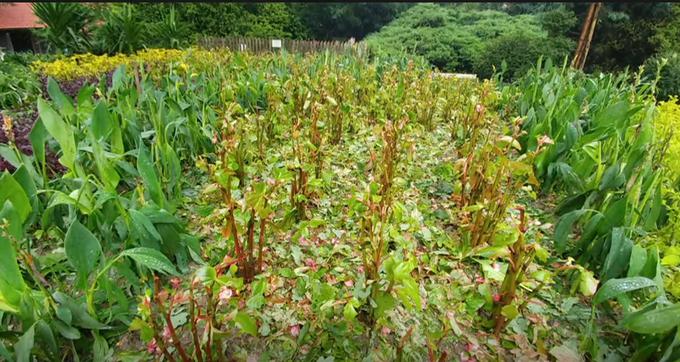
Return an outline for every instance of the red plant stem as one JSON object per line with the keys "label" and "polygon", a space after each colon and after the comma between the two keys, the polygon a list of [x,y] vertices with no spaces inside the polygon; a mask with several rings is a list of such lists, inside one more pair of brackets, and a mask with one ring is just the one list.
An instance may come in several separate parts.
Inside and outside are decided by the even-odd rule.
{"label": "red plant stem", "polygon": [[254,251],[254,233],[255,215],[255,211],[253,208],[251,211],[251,216],[248,222],[247,229],[247,259],[244,265],[244,272],[246,281],[250,281],[253,277]]}
{"label": "red plant stem", "polygon": [[196,327],[197,321],[195,313],[195,305],[196,303],[194,293],[193,284],[190,284],[190,299],[189,310],[191,325],[191,329],[194,346],[194,350],[196,355],[196,360],[199,362],[203,362],[203,359],[201,350],[200,339],[198,335],[198,332]]}
{"label": "red plant stem", "polygon": [[[158,346],[163,354],[167,360],[171,362],[175,362],[174,358],[169,352],[166,347],[163,339],[158,331],[158,326],[155,320],[155,316],[153,304],[150,309],[150,322],[153,332],[154,338]],[[159,285],[155,284],[153,296],[156,305],[160,307],[160,300],[158,296],[159,289]],[[156,277],[154,274],[154,280]]]}
{"label": "red plant stem", "polygon": [[208,337],[207,338],[207,342],[205,346],[205,351],[207,362],[212,362],[212,322],[214,317],[214,313],[211,313],[211,309],[212,294],[213,296],[212,290],[212,286],[206,287],[207,300],[207,304],[208,304],[206,309],[208,318],[206,320],[206,325],[205,329],[207,333]]}
{"label": "red plant stem", "polygon": [[259,239],[258,265],[257,268],[258,273],[261,273],[263,269],[263,253],[265,238],[266,222],[266,218],[262,218],[260,222]]}
{"label": "red plant stem", "polygon": [[[158,297],[157,299],[158,306],[159,308],[159,312],[163,315],[171,336],[173,344],[181,357],[182,361],[187,362],[191,362],[180,342],[175,330],[171,319],[172,307],[172,299],[166,313],[162,304],[162,303]],[[156,275],[154,275],[154,282],[156,290],[160,290],[160,278]]]}

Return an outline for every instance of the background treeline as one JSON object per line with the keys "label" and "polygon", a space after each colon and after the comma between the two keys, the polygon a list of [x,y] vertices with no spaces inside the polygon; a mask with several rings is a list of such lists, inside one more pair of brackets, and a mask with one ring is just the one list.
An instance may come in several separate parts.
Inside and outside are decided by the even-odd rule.
{"label": "background treeline", "polygon": [[[374,3],[241,3],[113,4],[43,3],[37,5],[37,14],[49,27],[40,31],[54,52],[67,54],[85,52],[97,54],[122,52],[129,53],[148,47],[181,47],[193,45],[200,36],[239,36],[326,40],[365,39],[375,56],[406,54],[422,57],[441,71],[474,73],[487,78],[495,71],[503,70],[505,80],[513,80],[535,62],[540,55],[559,61],[573,53],[582,23],[588,8],[588,3],[486,3],[440,4]],[[680,4],[666,3],[606,3],[600,14],[585,70],[609,72],[646,65],[650,75],[654,73],[658,62],[663,58],[669,59],[662,76],[661,96],[678,93],[680,81],[680,61],[675,54],[679,46],[676,40],[680,35]]]}

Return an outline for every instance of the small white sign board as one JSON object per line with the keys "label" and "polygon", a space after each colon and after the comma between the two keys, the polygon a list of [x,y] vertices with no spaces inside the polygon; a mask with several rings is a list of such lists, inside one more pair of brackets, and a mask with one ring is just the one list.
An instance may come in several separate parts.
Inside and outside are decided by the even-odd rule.
{"label": "small white sign board", "polygon": [[282,46],[282,40],[278,39],[272,39],[272,48],[281,48]]}

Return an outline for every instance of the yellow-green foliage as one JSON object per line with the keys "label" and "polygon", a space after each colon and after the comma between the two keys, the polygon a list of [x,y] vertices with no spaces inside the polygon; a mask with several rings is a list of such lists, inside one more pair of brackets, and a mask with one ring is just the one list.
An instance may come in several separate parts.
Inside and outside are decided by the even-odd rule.
{"label": "yellow-green foliage", "polygon": [[668,140],[668,148],[663,160],[663,165],[667,178],[664,189],[664,202],[668,209],[669,224],[654,238],[656,244],[660,247],[663,256],[661,262],[667,270],[665,281],[667,290],[676,297],[680,298],[680,252],[680,245],[677,240],[680,236],[680,191],[679,187],[680,177],[680,105],[677,98],[673,97],[667,101],[660,103],[658,107],[659,113],[655,123],[656,132],[662,140]]}
{"label": "yellow-green foliage", "polygon": [[34,72],[60,80],[69,80],[77,78],[98,76],[113,70],[123,64],[130,66],[141,64],[156,65],[177,62],[180,67],[186,68],[185,62],[200,68],[206,67],[228,56],[228,51],[210,51],[193,48],[185,50],[167,49],[146,49],[131,55],[117,54],[112,56],[106,55],[79,54],[49,62],[35,61],[31,66]]}
{"label": "yellow-green foliage", "polygon": [[680,105],[676,97],[672,97],[671,99],[665,102],[661,102],[658,107],[659,115],[656,120],[655,125],[656,130],[661,140],[670,137],[667,153],[664,158],[664,166],[672,179],[677,180],[680,175]]}

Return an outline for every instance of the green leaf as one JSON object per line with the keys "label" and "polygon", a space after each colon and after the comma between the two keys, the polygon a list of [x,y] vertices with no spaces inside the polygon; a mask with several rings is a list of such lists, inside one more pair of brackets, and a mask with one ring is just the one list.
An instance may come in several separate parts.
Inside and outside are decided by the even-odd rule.
{"label": "green leaf", "polygon": [[74,134],[70,125],[66,124],[56,111],[53,110],[49,104],[40,98],[38,101],[38,110],[43,124],[49,133],[56,139],[60,146],[62,151],[62,157],[59,159],[61,163],[69,169],[73,170],[77,151]]}
{"label": "green leaf", "polygon": [[617,279],[611,279],[604,283],[600,289],[599,289],[594,298],[593,303],[596,304],[606,301],[628,292],[644,288],[656,286],[656,284],[652,279],[636,276],[638,277],[633,277]]}
{"label": "green leaf", "polygon": [[177,275],[177,272],[174,266],[167,257],[157,250],[144,247],[136,247],[138,248],[128,249],[122,252],[121,255],[129,257],[134,260],[138,264],[144,266],[152,270],[171,275]]}
{"label": "green leaf", "polygon": [[41,119],[37,119],[29,135],[29,140],[30,140],[34,155],[40,166],[45,163],[45,142],[49,134],[46,129]]}
{"label": "green leaf", "polygon": [[242,331],[253,336],[257,337],[257,327],[256,320],[246,313],[244,312],[238,312],[234,319],[237,327]]}
{"label": "green leaf", "polygon": [[518,307],[513,304],[510,304],[503,306],[500,313],[510,321],[517,317],[519,314],[519,312],[517,308]]}
{"label": "green leaf", "polygon": [[633,244],[631,240],[625,236],[623,228],[617,227],[612,230],[611,237],[611,244],[608,255],[605,259],[603,267],[604,275],[603,279],[609,279],[621,276],[627,268],[629,264]]}
{"label": "green leaf", "polygon": [[601,182],[599,186],[599,190],[602,191],[610,189],[615,189],[621,186],[625,181],[625,176],[621,172],[621,166],[619,163],[615,163],[607,168],[603,174]]}
{"label": "green leaf", "polygon": [[556,246],[556,251],[559,253],[563,253],[566,248],[566,243],[574,223],[583,215],[587,212],[587,210],[579,209],[567,213],[561,216],[555,228],[554,234],[554,238]]}
{"label": "green leaf", "polygon": [[81,338],[81,334],[78,329],[64,323],[64,322],[57,320],[53,321],[53,325],[59,334],[63,337],[70,340],[77,340]]}
{"label": "green leaf", "polygon": [[106,105],[103,101],[97,102],[97,104],[93,112],[92,117],[91,129],[94,137],[97,142],[101,142],[107,139],[113,130],[113,124],[109,113]]}
{"label": "green leaf", "polygon": [[54,358],[58,355],[58,348],[56,340],[52,330],[48,324],[43,320],[38,320],[35,325],[35,331],[37,335],[40,344],[47,347],[45,350]]}
{"label": "green leaf", "polygon": [[89,274],[93,271],[100,260],[102,253],[101,245],[92,233],[79,222],[76,219],[69,228],[65,236],[64,245],[66,255],[69,262],[77,271],[81,279],[86,280]]}
{"label": "green leaf", "polygon": [[4,205],[6,200],[10,200],[14,208],[19,216],[22,223],[25,221],[30,214],[32,210],[31,204],[29,199],[22,187],[9,172],[5,171],[0,178],[0,205]]}
{"label": "green leaf", "polygon": [[34,340],[35,332],[34,326],[31,326],[19,339],[14,346],[15,348],[16,362],[29,362],[31,359],[31,352],[33,348],[34,344]]}
{"label": "green leaf", "polygon": [[641,275],[640,274],[647,260],[647,250],[643,247],[638,245],[634,245],[631,251],[631,255],[629,265],[627,276],[629,277]]}
{"label": "green leaf", "polygon": [[129,212],[132,219],[132,227],[140,239],[140,240],[144,246],[160,246],[160,242],[162,241],[162,237],[154,225],[151,221],[146,215],[141,212],[134,209],[130,209]]}
{"label": "green leaf", "polygon": [[165,204],[165,197],[162,190],[161,185],[154,166],[147,149],[140,140],[140,146],[137,161],[137,168],[140,175],[146,188],[149,192],[151,198],[156,204],[162,208]]}
{"label": "green leaf", "polygon": [[75,113],[75,109],[73,105],[73,100],[64,94],[55,80],[49,76],[47,89],[50,97],[64,115],[71,115]]}
{"label": "green leaf", "polygon": [[267,280],[263,278],[259,280],[252,284],[252,292],[250,297],[247,301],[246,304],[249,309],[256,310],[263,306],[266,302],[264,295],[266,288],[266,284]]}
{"label": "green leaf", "polygon": [[634,332],[644,334],[659,334],[664,333],[679,325],[680,325],[680,303],[678,303],[670,306],[651,310],[642,310],[631,314],[624,319],[623,324],[626,328]]}
{"label": "green leaf", "polygon": [[[72,317],[72,326],[77,326],[83,328],[96,330],[103,329],[109,329],[110,327],[99,322],[88,313],[84,303],[78,303],[69,296],[61,292],[56,292],[52,294],[54,299],[62,306],[70,310]],[[55,323],[60,321],[55,321]]]}
{"label": "green leaf", "polygon": [[343,310],[343,314],[344,318],[348,321],[350,321],[354,320],[357,314],[357,312],[355,308],[351,302],[347,302],[349,303],[346,303],[344,308]]}
{"label": "green leaf", "polygon": [[101,336],[97,333],[94,334],[93,355],[93,361],[105,361],[110,358],[109,353],[110,355],[110,349],[106,339]]}
{"label": "green leaf", "polygon": [[379,292],[376,296],[374,301],[377,305],[375,312],[377,318],[383,317],[386,313],[390,311],[395,307],[397,303],[394,297],[390,294],[382,292]]}
{"label": "green leaf", "polygon": [[4,236],[0,236],[0,310],[4,310],[13,313],[17,313],[19,308],[22,293],[27,288],[22,276],[17,260],[15,250],[10,240]]}

